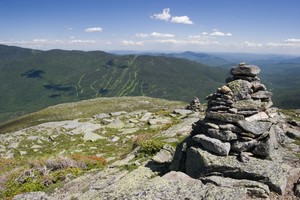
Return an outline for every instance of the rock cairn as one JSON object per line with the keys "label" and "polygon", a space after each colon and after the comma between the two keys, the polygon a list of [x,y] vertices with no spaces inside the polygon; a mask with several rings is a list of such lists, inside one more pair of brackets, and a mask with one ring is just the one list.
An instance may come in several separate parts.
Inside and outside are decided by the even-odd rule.
{"label": "rock cairn", "polygon": [[190,103],[186,108],[186,109],[191,110],[196,112],[200,112],[203,111],[199,98],[195,97],[194,97],[192,101]]}
{"label": "rock cairn", "polygon": [[208,104],[205,119],[198,123],[198,130],[193,130],[193,140],[200,143],[206,149],[218,155],[227,156],[231,152],[250,152],[254,155],[262,157],[269,157],[272,152],[272,149],[277,148],[276,138],[272,138],[270,134],[272,125],[277,124],[279,120],[279,116],[276,108],[271,107],[273,104],[271,99],[272,93],[266,90],[266,86],[260,82],[258,75],[261,71],[259,67],[242,63],[239,66],[232,68],[230,72],[232,76],[226,80],[227,84],[217,89],[216,92],[207,96]]}
{"label": "rock cairn", "polygon": [[[235,187],[243,182],[243,186],[248,191],[246,195],[268,198],[269,194],[269,189],[280,194],[284,194],[287,183],[288,170],[282,163],[282,153],[280,144],[285,141],[284,121],[280,115],[274,107],[271,99],[272,93],[267,90],[265,85],[261,83],[258,75],[261,71],[259,67],[242,63],[239,66],[232,68],[230,72],[232,76],[226,80],[226,84],[221,87],[214,93],[207,96],[208,104],[205,117],[194,124],[193,129],[190,136],[177,146],[170,169],[173,171],[181,171],[194,178],[199,179],[203,182],[213,183],[217,185],[225,182],[229,180],[232,181],[231,187]],[[220,182],[216,183],[216,175]]]}

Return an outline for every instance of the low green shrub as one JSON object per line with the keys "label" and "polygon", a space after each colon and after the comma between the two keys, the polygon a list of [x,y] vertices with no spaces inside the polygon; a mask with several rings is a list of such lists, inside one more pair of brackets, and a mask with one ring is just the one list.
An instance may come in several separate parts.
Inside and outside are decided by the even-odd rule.
{"label": "low green shrub", "polygon": [[153,139],[149,139],[149,140],[142,141],[140,145],[141,149],[141,153],[142,152],[148,155],[152,155],[156,153],[163,147],[164,143],[161,141]]}

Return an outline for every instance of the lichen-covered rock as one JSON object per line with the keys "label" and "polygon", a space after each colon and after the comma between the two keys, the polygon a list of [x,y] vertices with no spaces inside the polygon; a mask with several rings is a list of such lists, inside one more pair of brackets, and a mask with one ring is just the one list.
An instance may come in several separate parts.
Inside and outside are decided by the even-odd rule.
{"label": "lichen-covered rock", "polygon": [[242,100],[249,99],[251,98],[250,94],[252,93],[252,88],[251,90],[252,85],[248,81],[237,79],[239,80],[236,80],[232,81],[227,84],[229,88],[230,88],[233,93],[233,99],[236,100]]}
{"label": "lichen-covered rock", "polygon": [[14,200],[48,200],[49,198],[46,194],[45,192],[30,192],[28,193],[20,194],[15,196],[13,199]]}
{"label": "lichen-covered rock", "polygon": [[217,186],[223,187],[230,188],[242,187],[246,189],[248,194],[251,196],[254,196],[262,198],[268,198],[270,191],[268,186],[264,184],[257,181],[253,181],[245,179],[235,179],[217,176],[208,176],[200,179],[204,184],[211,183]]}
{"label": "lichen-covered rock", "polygon": [[268,185],[270,189],[280,194],[283,194],[285,190],[287,182],[287,176],[288,166],[280,164],[280,162],[276,161],[272,161],[266,160],[262,161],[261,159],[249,157],[247,164],[238,161],[237,156],[217,156],[199,148],[192,147],[187,150],[186,169],[186,173],[190,176],[194,178],[199,178],[214,173],[220,174],[222,176],[239,179],[245,179],[263,182],[264,184]]}

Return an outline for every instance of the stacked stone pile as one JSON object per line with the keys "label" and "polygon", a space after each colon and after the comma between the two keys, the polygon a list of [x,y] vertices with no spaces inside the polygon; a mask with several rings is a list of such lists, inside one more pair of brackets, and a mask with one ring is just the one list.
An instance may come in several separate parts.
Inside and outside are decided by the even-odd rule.
{"label": "stacked stone pile", "polygon": [[199,179],[203,182],[214,179],[216,175],[221,182],[214,184],[221,185],[229,178],[234,184],[233,188],[239,185],[242,180],[247,191],[243,199],[248,199],[247,195],[266,198],[269,198],[269,189],[279,194],[284,194],[287,186],[288,175],[290,168],[282,163],[284,152],[280,144],[285,143],[285,123],[281,116],[274,107],[271,99],[272,95],[260,81],[258,75],[260,72],[260,68],[256,66],[242,63],[239,66],[232,68],[230,72],[232,76],[226,80],[226,84],[221,87],[214,93],[207,96],[208,103],[205,118],[195,123],[190,136],[177,146],[170,169],[173,171],[181,171],[194,178]]}
{"label": "stacked stone pile", "polygon": [[194,97],[192,101],[191,100],[190,104],[185,108],[196,112],[200,112],[203,111],[199,98],[195,97]]}
{"label": "stacked stone pile", "polygon": [[238,66],[230,70],[232,77],[227,79],[227,84],[218,89],[215,93],[207,96],[208,106],[205,119],[199,122],[198,130],[193,130],[193,140],[200,143],[206,149],[218,155],[226,156],[231,152],[250,152],[257,156],[266,157],[271,156],[272,150],[278,146],[277,139],[280,134],[274,133],[280,128],[276,127],[280,119],[276,108],[271,107],[273,104],[271,99],[272,93],[266,90],[265,85],[261,83],[258,75],[260,71],[259,67],[242,63]]}

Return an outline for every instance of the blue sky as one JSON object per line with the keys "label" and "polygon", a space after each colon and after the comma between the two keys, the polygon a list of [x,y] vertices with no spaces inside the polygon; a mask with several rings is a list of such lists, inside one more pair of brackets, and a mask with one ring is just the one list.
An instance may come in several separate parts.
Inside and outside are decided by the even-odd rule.
{"label": "blue sky", "polygon": [[300,0],[73,0],[0,0],[0,43],[4,44],[45,50],[57,48],[63,49],[92,50],[102,50],[106,51],[119,50],[158,51],[186,51],[209,52],[239,52],[300,54]]}

